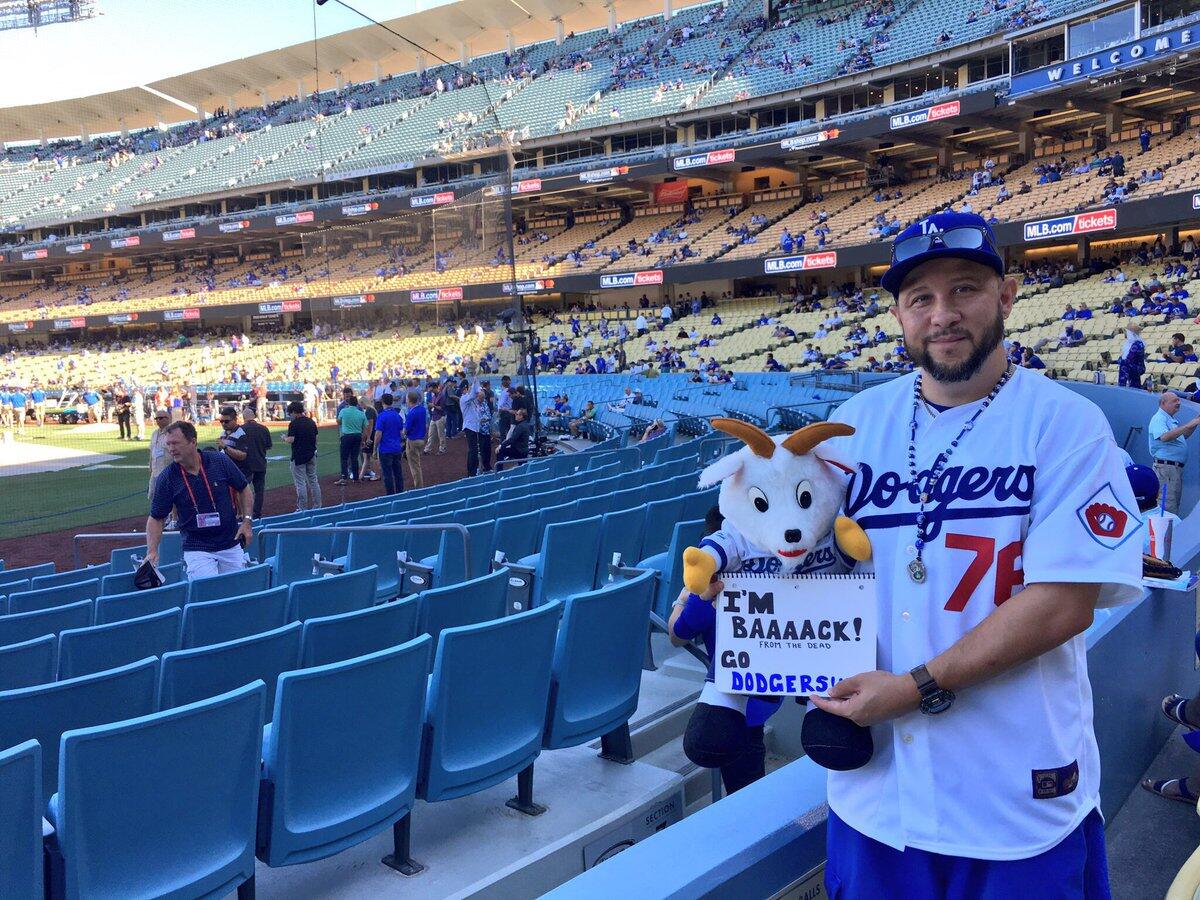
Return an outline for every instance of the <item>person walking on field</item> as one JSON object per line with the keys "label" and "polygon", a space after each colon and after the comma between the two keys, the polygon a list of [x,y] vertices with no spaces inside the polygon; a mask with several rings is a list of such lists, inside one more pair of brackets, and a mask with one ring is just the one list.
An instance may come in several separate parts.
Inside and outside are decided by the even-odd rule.
{"label": "person walking on field", "polygon": [[297,496],[297,512],[322,507],[322,496],[317,471],[316,459],[318,435],[316,423],[305,414],[305,404],[300,401],[293,401],[286,407],[291,421],[283,441],[291,446],[291,459],[290,466]]}

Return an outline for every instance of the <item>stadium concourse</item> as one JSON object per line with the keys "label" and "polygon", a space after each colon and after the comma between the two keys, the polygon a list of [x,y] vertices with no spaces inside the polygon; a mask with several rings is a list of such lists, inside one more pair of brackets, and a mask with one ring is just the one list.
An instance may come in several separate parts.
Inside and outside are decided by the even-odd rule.
{"label": "stadium concourse", "polygon": [[[688,759],[684,734],[705,684],[708,653],[666,636],[687,547],[699,543],[718,493],[699,473],[737,445],[709,423],[731,417],[780,435],[832,417],[843,402],[913,369],[889,294],[880,284],[895,235],[934,212],[977,212],[993,227],[998,260],[1019,285],[1004,336],[1010,362],[1094,402],[1135,463],[1152,463],[1147,431],[1162,389],[1179,393],[1185,423],[1200,411],[1200,60],[1193,47],[1200,0],[828,0],[433,2],[377,24],[336,2],[173,0],[169,17],[128,1],[0,3],[0,201],[0,896],[532,897],[822,897],[827,775],[800,746],[802,708],[789,702],[764,726],[765,776],[725,797],[721,775]],[[1085,636],[1114,897],[1200,897],[1200,818],[1138,785],[1196,770],[1161,697],[1195,692],[1196,594],[1147,583],[1136,602],[1098,611]],[[150,472],[165,465],[155,414],[195,424],[204,448],[239,426],[221,408],[253,413],[269,429],[264,506],[242,570],[189,578],[178,533],[168,529],[158,558],[165,584],[138,590]],[[337,416],[348,394],[373,411],[386,392],[431,417],[420,489],[405,461],[403,490],[358,480],[357,416]],[[1200,449],[1188,441],[1172,560],[1185,571],[1200,566]],[[316,421],[319,504],[302,503],[284,438],[292,415]],[[533,423],[532,453],[518,465],[491,465],[479,442],[513,441],[518,409]],[[62,78],[28,79],[48,59]]]}

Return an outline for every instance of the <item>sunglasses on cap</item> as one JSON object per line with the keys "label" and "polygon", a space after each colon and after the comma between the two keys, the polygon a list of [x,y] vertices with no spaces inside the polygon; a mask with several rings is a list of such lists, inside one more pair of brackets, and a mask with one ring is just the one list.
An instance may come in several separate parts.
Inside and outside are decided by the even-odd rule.
{"label": "sunglasses on cap", "polygon": [[933,249],[943,248],[971,250],[986,249],[994,253],[998,253],[990,235],[983,229],[971,226],[962,226],[941,231],[917,235],[895,243],[892,249],[892,265],[900,263]]}

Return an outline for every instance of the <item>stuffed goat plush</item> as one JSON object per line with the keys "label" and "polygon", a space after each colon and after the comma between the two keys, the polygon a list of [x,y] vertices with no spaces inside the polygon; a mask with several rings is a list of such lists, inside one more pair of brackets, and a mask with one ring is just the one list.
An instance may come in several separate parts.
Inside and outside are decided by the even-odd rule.
{"label": "stuffed goat plush", "polygon": [[[820,445],[827,439],[854,434],[852,426],[825,421],[806,426],[785,437],[773,438],[752,424],[732,419],[718,418],[711,421],[713,428],[744,441],[746,446],[708,466],[699,476],[701,489],[720,482],[718,506],[725,520],[720,530],[684,551],[684,584],[691,593],[702,594],[718,573],[799,574],[819,572],[839,565],[838,552],[844,554],[846,566],[870,558],[871,549],[868,535],[852,520],[839,514],[845,492],[844,475],[851,469],[831,458]],[[829,769],[854,769],[868,762],[873,750],[869,729],[814,708],[806,715],[801,739],[810,758]]]}

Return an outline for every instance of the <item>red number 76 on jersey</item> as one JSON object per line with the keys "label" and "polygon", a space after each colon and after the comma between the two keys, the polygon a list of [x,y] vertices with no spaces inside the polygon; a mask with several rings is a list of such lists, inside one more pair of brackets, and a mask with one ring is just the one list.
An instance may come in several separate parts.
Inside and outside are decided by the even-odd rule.
{"label": "red number 76 on jersey", "polygon": [[943,608],[947,611],[961,612],[982,581],[995,566],[994,603],[997,607],[1011,597],[1018,586],[1023,585],[1023,570],[1017,567],[1017,560],[1022,557],[1022,540],[1012,541],[997,552],[995,539],[988,537],[949,533],[945,537],[946,549],[970,551],[975,555]]}

